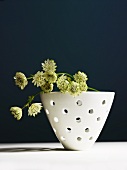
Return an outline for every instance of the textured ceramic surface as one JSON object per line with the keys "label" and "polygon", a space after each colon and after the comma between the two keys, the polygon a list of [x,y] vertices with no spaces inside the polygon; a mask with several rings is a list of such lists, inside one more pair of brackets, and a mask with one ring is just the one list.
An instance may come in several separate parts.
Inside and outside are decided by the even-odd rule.
{"label": "textured ceramic surface", "polygon": [[92,147],[92,146],[95,142],[100,134],[103,127],[110,111],[114,97],[115,92],[83,92],[78,96],[74,97],[67,93],[63,94],[59,92],[53,92],[49,93],[41,94],[41,99],[46,113],[50,123],[58,139],[66,149],[73,150],[86,150]]}

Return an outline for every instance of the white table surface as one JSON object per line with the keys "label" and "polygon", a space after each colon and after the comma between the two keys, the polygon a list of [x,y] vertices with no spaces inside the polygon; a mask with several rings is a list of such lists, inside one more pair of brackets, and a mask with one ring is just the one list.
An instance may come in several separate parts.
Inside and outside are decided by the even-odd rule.
{"label": "white table surface", "polygon": [[127,142],[96,142],[92,148],[88,151],[68,151],[64,150],[64,149],[60,143],[38,143],[30,144],[32,143],[22,144],[0,144],[0,170],[59,170],[83,170],[127,170]]}

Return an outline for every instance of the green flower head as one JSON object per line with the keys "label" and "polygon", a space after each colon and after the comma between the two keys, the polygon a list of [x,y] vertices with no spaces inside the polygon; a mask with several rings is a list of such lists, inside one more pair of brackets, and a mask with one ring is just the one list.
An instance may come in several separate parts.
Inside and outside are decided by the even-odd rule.
{"label": "green flower head", "polygon": [[51,83],[46,82],[42,87],[41,85],[41,88],[44,93],[48,93],[52,91],[53,89],[53,84]]}
{"label": "green flower head", "polygon": [[75,81],[78,83],[82,82],[86,82],[88,80],[87,75],[83,72],[78,71],[78,73],[77,73],[73,76]]}
{"label": "green flower head", "polygon": [[38,87],[39,87],[45,84],[45,77],[43,72],[42,71],[38,71],[33,77],[33,79],[32,84],[33,82],[35,86],[36,85]]}
{"label": "green flower head", "polygon": [[57,85],[57,86],[62,93],[64,93],[68,91],[69,81],[68,82],[68,77],[64,75],[63,75],[59,77],[56,83]]}
{"label": "green flower head", "polygon": [[44,75],[46,81],[50,83],[55,83],[57,79],[57,74],[54,72],[48,71],[50,72],[45,72]]}
{"label": "green flower head", "polygon": [[56,71],[56,67],[57,67],[55,62],[53,61],[55,60],[50,60],[48,59],[43,62],[45,63],[42,63],[42,65],[43,71],[47,72],[51,71],[49,72],[55,72]]}
{"label": "green flower head", "polygon": [[80,91],[87,91],[88,87],[86,83],[87,82],[80,82],[79,85]]}
{"label": "green flower head", "polygon": [[14,117],[15,118],[18,120],[20,120],[22,116],[22,109],[20,107],[14,106],[16,107],[11,107],[10,110],[11,113]]}
{"label": "green flower head", "polygon": [[19,88],[21,88],[22,91],[24,89],[28,83],[26,76],[21,72],[16,72],[16,73],[15,77],[14,75],[15,83]]}
{"label": "green flower head", "polygon": [[34,116],[35,117],[39,112],[40,114],[40,112],[42,108],[42,107],[41,103],[35,103],[31,104],[31,105],[28,110],[28,116]]}
{"label": "green flower head", "polygon": [[73,81],[69,84],[68,91],[71,95],[76,96],[80,94],[81,92],[80,88],[79,83]]}

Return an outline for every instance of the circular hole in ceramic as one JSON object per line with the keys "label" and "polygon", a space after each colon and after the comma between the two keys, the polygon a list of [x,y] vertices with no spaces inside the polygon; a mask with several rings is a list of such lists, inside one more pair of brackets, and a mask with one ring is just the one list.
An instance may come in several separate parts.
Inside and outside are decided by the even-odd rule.
{"label": "circular hole in ceramic", "polygon": [[89,128],[85,128],[85,132],[89,132]]}
{"label": "circular hole in ceramic", "polygon": [[81,122],[81,118],[80,117],[76,117],[76,122],[79,123]]}
{"label": "circular hole in ceramic", "polygon": [[102,119],[99,117],[97,117],[97,121],[100,121]]}
{"label": "circular hole in ceramic", "polygon": [[82,104],[82,101],[80,100],[79,100],[75,103],[79,106],[83,105]]}
{"label": "circular hole in ceramic", "polygon": [[62,113],[64,114],[68,114],[68,110],[67,109],[63,109]]}
{"label": "circular hole in ceramic", "polygon": [[50,102],[51,106],[55,106],[55,103],[52,99]]}
{"label": "circular hole in ceramic", "polygon": [[48,113],[49,115],[49,113],[48,109],[45,109],[47,115]]}
{"label": "circular hole in ceramic", "polygon": [[102,103],[102,105],[105,105],[106,104],[106,100],[103,100]]}
{"label": "circular hole in ceramic", "polygon": [[77,141],[81,141],[83,139],[81,137],[77,137]]}
{"label": "circular hole in ceramic", "polygon": [[65,141],[65,137],[62,136],[60,137],[62,141]]}
{"label": "circular hole in ceramic", "polygon": [[57,122],[55,123],[59,122],[58,118],[56,117],[54,117],[54,122]]}
{"label": "circular hole in ceramic", "polygon": [[70,128],[72,127],[67,127],[66,130],[69,134],[70,133],[72,129]]}
{"label": "circular hole in ceramic", "polygon": [[91,114],[95,113],[94,112],[94,110],[93,109],[89,109],[88,113]]}
{"label": "circular hole in ceramic", "polygon": [[93,139],[92,135],[89,139],[90,140],[92,140]]}

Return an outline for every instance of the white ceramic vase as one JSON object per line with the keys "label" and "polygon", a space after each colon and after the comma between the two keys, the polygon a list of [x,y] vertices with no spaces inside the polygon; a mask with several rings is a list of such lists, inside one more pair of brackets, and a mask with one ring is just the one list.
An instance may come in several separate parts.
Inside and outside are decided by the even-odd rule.
{"label": "white ceramic vase", "polygon": [[83,92],[78,96],[74,97],[68,93],[64,94],[60,92],[53,92],[49,93],[41,94],[41,99],[46,113],[50,123],[58,139],[64,147],[65,149],[74,150],[87,150],[91,148],[99,136],[101,132],[109,113],[110,109],[112,105],[115,93],[113,92]]}

